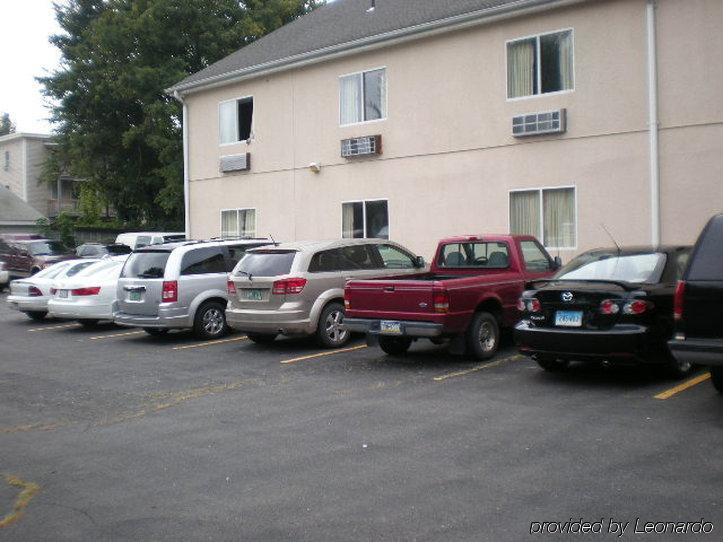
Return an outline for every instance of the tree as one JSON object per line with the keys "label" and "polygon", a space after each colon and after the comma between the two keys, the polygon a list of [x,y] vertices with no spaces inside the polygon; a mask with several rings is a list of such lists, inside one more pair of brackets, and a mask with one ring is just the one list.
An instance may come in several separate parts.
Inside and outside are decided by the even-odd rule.
{"label": "tree", "polygon": [[11,120],[8,113],[2,113],[0,116],[0,136],[6,135],[15,132],[15,126]]}
{"label": "tree", "polygon": [[94,0],[70,0],[64,4],[56,4],[56,17],[64,33],[51,37],[51,42],[61,50],[62,68],[49,76],[40,79],[46,94],[58,104],[51,119],[57,124],[58,142],[68,172],[88,180],[116,210],[122,220],[159,225],[181,221],[183,213],[181,107],[164,89],[314,8],[318,2],[300,0]]}

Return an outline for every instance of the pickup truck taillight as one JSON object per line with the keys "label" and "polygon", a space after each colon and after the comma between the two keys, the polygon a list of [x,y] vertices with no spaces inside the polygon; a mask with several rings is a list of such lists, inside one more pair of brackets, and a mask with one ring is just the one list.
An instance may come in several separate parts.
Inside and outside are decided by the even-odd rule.
{"label": "pickup truck taillight", "polygon": [[307,279],[301,278],[291,278],[277,281],[274,282],[272,286],[272,293],[275,295],[289,295],[300,294],[303,290],[307,282]]}
{"label": "pickup truck taillight", "polygon": [[344,298],[344,302],[345,310],[349,310],[351,308],[351,304],[350,300],[346,291],[345,290]]}
{"label": "pickup truck taillight", "polygon": [[162,287],[162,302],[167,303],[178,302],[178,281],[164,281]]}
{"label": "pickup truck taillight", "polygon": [[674,297],[674,319],[679,321],[683,319],[684,313],[684,297],[686,286],[685,281],[678,281],[675,292]]}
{"label": "pickup truck taillight", "polygon": [[433,305],[435,313],[449,313],[449,296],[448,292],[444,291],[433,291]]}
{"label": "pickup truck taillight", "polygon": [[237,294],[236,286],[234,282],[232,280],[228,280],[227,283],[227,291],[228,295],[233,296]]}

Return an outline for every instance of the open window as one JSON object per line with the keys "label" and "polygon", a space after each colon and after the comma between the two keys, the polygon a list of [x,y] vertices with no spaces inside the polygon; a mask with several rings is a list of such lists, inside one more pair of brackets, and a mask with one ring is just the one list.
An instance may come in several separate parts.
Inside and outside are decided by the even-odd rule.
{"label": "open window", "polygon": [[252,136],[254,101],[252,96],[232,100],[223,102],[219,105],[219,136],[221,144],[232,144],[250,139]]}

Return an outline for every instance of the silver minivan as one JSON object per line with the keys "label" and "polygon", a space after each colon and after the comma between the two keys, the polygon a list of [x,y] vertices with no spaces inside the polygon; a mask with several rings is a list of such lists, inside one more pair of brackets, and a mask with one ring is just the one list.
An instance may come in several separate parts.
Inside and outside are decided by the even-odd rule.
{"label": "silver minivan", "polygon": [[321,346],[329,348],[340,347],[349,341],[349,332],[341,328],[344,316],[343,288],[347,280],[416,273],[425,266],[424,261],[400,245],[390,241],[373,239],[346,239],[331,241],[297,242],[249,250],[233,271],[228,282],[229,297],[226,319],[230,327],[245,332],[252,341],[263,344],[272,341],[279,335],[294,336],[314,335]]}
{"label": "silver minivan", "polygon": [[225,309],[227,301],[227,276],[248,249],[266,245],[273,242],[266,239],[242,239],[244,240],[203,242],[197,241],[166,244],[146,247],[135,251],[128,257],[118,281],[117,294],[119,310],[114,321],[119,325],[142,328],[151,335],[162,335],[173,329],[193,329],[197,337],[205,339],[215,339],[229,332],[225,317]]}

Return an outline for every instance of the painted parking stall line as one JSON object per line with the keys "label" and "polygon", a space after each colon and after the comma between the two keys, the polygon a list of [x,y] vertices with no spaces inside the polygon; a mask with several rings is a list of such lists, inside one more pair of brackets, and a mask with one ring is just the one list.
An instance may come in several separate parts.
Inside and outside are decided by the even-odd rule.
{"label": "painted parking stall line", "polygon": [[654,396],[655,399],[662,400],[666,400],[710,379],[711,377],[710,372],[705,372],[690,379],[676,386],[662,392]]}
{"label": "painted parking stall line", "polygon": [[498,367],[509,362],[524,359],[524,356],[517,354],[491,362],[486,362],[469,369],[457,371],[432,378],[436,382],[443,382],[453,378],[463,377],[483,370]]}
{"label": "painted parking stall line", "polygon": [[351,352],[367,348],[367,345],[361,345],[344,349],[332,350],[318,353],[299,357],[285,360],[279,362],[284,365],[294,364],[299,362],[333,355],[347,352]]}
{"label": "painted parking stall line", "polygon": [[133,331],[134,332],[111,333],[113,334],[99,335],[90,337],[87,339],[92,341],[122,337],[143,335],[146,333],[143,331]]}
{"label": "painted parking stall line", "polygon": [[29,332],[34,332],[49,331],[53,330],[62,329],[76,328],[82,325],[78,323],[69,323],[71,324],[54,325],[41,327],[33,328],[26,330]]}
{"label": "painted parking stall line", "polygon": [[243,341],[248,340],[248,336],[237,337],[228,339],[224,339],[193,344],[178,346],[174,347],[173,350],[181,350],[201,348],[213,346],[221,344],[225,344]]}

